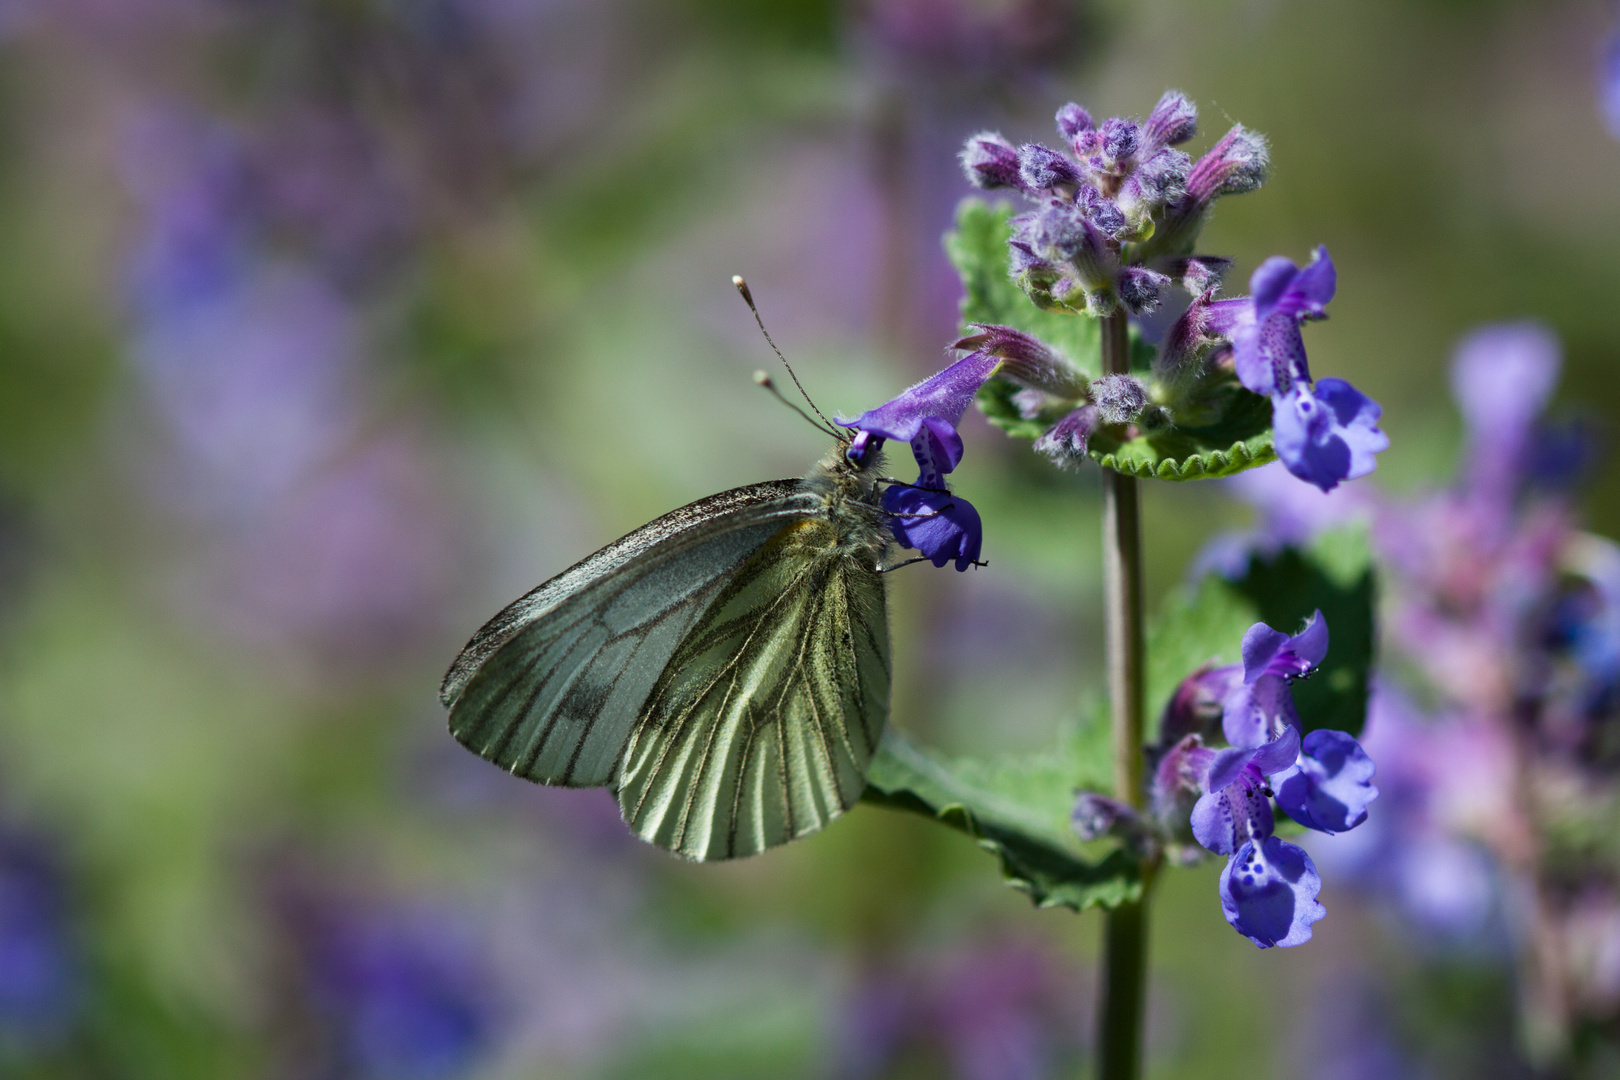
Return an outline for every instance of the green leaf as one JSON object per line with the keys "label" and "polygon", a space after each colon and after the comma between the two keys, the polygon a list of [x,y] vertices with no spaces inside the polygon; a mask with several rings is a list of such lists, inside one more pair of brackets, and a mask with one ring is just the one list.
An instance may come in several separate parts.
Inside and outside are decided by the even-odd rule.
{"label": "green leaf", "polygon": [[1222,389],[1222,398],[1215,405],[1219,419],[1209,425],[1197,427],[1176,426],[1123,441],[1106,430],[1098,430],[1089,441],[1089,456],[1105,468],[1145,478],[1181,481],[1229,476],[1275,460],[1271,428],[1271,401],[1234,384]]}
{"label": "green leaf", "polygon": [[1172,595],[1148,636],[1148,699],[1151,717],[1159,717],[1181,680],[1205,662],[1238,663],[1243,634],[1257,621],[1293,634],[1320,608],[1327,622],[1330,640],[1328,654],[1315,676],[1293,684],[1293,694],[1305,732],[1324,727],[1359,735],[1365,719],[1370,671],[1374,661],[1376,582],[1369,545],[1362,529],[1346,529],[1325,534],[1305,550],[1287,548],[1271,557],[1253,556],[1245,576],[1234,582],[1212,573],[1192,588],[1184,588]]}
{"label": "green leaf", "polygon": [[[979,199],[966,199],[958,207],[955,229],[944,237],[945,249],[963,281],[962,321],[964,334],[968,323],[993,323],[1012,326],[1038,337],[1093,378],[1100,373],[1099,325],[1092,317],[1037,308],[1014,283],[1008,273],[1008,241],[1012,208],[1008,203],[989,205]],[[1125,440],[1101,430],[1090,439],[1090,456],[1104,467],[1141,477],[1180,481],[1228,476],[1274,460],[1270,401],[1235,384],[1222,387],[1203,410],[1217,419],[1197,426],[1175,426]],[[1014,437],[1035,439],[1050,426],[1051,418],[1024,419],[1010,399],[1019,388],[1006,379],[994,378],[980,392],[977,405],[990,421]],[[1132,328],[1131,369],[1144,374],[1150,370],[1155,350]]]}
{"label": "green leaf", "polygon": [[870,769],[864,801],[931,817],[965,833],[999,858],[1006,883],[1026,893],[1038,907],[1065,906],[1077,911],[1096,905],[1111,907],[1140,897],[1142,886],[1139,862],[1111,841],[1082,845],[1069,823],[1076,787],[1106,787],[1107,775],[1088,775],[1108,766],[1106,750],[1087,745],[1095,739],[1079,738],[1059,751],[1038,757],[944,761],[916,747],[892,728],[885,736]]}

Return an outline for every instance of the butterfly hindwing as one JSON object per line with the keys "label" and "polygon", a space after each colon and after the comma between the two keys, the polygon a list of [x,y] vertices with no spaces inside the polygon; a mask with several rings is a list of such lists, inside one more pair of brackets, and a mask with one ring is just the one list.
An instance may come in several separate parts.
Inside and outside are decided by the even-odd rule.
{"label": "butterfly hindwing", "polygon": [[710,860],[750,855],[822,828],[860,798],[870,760],[887,719],[890,672],[883,582],[871,561],[842,550],[831,521],[814,517],[785,526],[746,561],[685,636],[649,697],[626,753],[618,785],[621,811],[642,838],[693,859]]}
{"label": "butterfly hindwing", "polygon": [[779,481],[731,490],[679,509],[622,538],[514,602],[475,635],[445,678],[440,697],[451,709],[450,728],[457,739],[477,753],[516,774],[541,783],[574,786],[613,784],[618,764],[645,701],[684,637],[752,555],[787,524],[814,513],[818,504],[792,481]]}

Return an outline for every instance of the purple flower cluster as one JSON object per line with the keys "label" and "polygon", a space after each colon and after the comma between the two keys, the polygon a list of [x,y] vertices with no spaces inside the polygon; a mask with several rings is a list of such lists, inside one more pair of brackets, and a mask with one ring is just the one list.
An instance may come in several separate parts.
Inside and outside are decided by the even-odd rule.
{"label": "purple flower cluster", "polygon": [[1452,391],[1464,423],[1465,449],[1453,484],[1408,498],[1321,496],[1295,500],[1256,471],[1233,486],[1261,507],[1264,525],[1297,544],[1350,518],[1368,519],[1389,588],[1383,653],[1401,657],[1376,683],[1365,737],[1381,765],[1382,809],[1369,829],[1312,844],[1312,856],[1392,909],[1418,942],[1519,953],[1525,985],[1543,997],[1552,1031],[1620,1017],[1620,866],[1578,839],[1608,833],[1620,791],[1620,545],[1581,530],[1569,496],[1570,483],[1587,455],[1580,436],[1543,418],[1558,383],[1560,343],[1546,327],[1524,322],[1485,326],[1460,341],[1451,368]]}
{"label": "purple flower cluster", "polygon": [[[1377,795],[1373,763],[1354,738],[1343,732],[1317,729],[1304,735],[1288,684],[1313,672],[1327,654],[1328,628],[1319,611],[1301,632],[1290,637],[1264,624],[1254,624],[1242,640],[1242,664],[1200,670],[1185,680],[1168,709],[1152,782],[1153,805],[1162,825],[1176,835],[1185,821],[1198,845],[1229,858],[1219,886],[1223,911],[1229,923],[1261,948],[1303,944],[1326,911],[1317,900],[1322,881],[1306,851],[1275,836],[1272,801],[1300,826],[1326,833],[1348,832],[1367,820],[1369,804]],[[1216,714],[1228,747],[1217,749],[1204,745]]]}
{"label": "purple flower cluster", "polygon": [[1036,447],[1061,462],[1079,460],[1098,425],[1134,425],[1147,432],[1171,423],[1196,423],[1208,414],[1212,392],[1233,374],[1246,389],[1272,398],[1275,451],[1292,474],[1324,490],[1373,470],[1375,454],[1387,448],[1378,405],[1342,379],[1312,380],[1299,327],[1306,321],[1323,318],[1336,286],[1336,270],[1324,247],[1304,269],[1279,255],[1255,270],[1248,298],[1215,299],[1230,259],[1193,252],[1198,234],[1218,197],[1255,190],[1265,179],[1269,155],[1264,138],[1237,125],[1196,162],[1177,147],[1197,134],[1197,109],[1180,93],[1167,92],[1144,122],[1116,117],[1099,124],[1072,102],[1058,111],[1056,124],[1066,143],[1062,151],[1033,143],[1017,147],[990,131],[970,137],[960,159],[970,182],[983,189],[1016,189],[1037,207],[1012,219],[1010,274],[1032,302],[1042,309],[1109,316],[1122,309],[1133,317],[1155,311],[1173,285],[1193,295],[1193,302],[1166,334],[1148,386],[1129,375],[1113,375],[1067,396],[1037,385],[1026,417],[1054,420]]}

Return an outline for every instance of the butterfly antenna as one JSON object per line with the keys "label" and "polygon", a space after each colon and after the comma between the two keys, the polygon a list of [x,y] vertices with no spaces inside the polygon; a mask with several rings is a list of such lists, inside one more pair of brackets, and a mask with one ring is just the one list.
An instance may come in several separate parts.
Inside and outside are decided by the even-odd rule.
{"label": "butterfly antenna", "polygon": [[811,409],[836,436],[836,430],[815,405],[783,354],[769,334],[758,311],[746,281],[739,275],[733,275],[732,282],[748,306],[769,345],[781,361],[801,394]]}
{"label": "butterfly antenna", "polygon": [[804,418],[811,426],[824,433],[829,434],[836,438],[841,437],[839,432],[829,427],[824,427],[798,406],[783,395],[767,372],[763,370],[756,370],[753,377],[754,382],[771,393],[780,402]]}

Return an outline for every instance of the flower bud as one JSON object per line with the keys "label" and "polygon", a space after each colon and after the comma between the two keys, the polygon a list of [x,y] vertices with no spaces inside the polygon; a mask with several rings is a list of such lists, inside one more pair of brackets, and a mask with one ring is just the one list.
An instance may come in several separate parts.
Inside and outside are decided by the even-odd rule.
{"label": "flower bud", "polygon": [[1097,422],[1097,411],[1095,406],[1088,404],[1072,411],[1034,442],[1033,449],[1051,458],[1059,466],[1074,467],[1085,459],[1088,439]]}
{"label": "flower bud", "polygon": [[1163,95],[1143,126],[1143,140],[1145,146],[1154,149],[1177,145],[1193,137],[1197,130],[1197,109],[1183,93],[1171,90]]}
{"label": "flower bud", "polygon": [[1186,182],[1188,196],[1200,209],[1219,196],[1245,193],[1259,188],[1267,177],[1269,165],[1269,149],[1264,137],[1237,124],[1192,167]]}
{"label": "flower bud", "polygon": [[1087,378],[1064,358],[1038,339],[1013,327],[978,323],[970,324],[980,332],[960,339],[951,348],[978,351],[997,357],[1003,363],[998,373],[1025,387],[1063,400],[1074,401],[1086,396]]}
{"label": "flower bud", "polygon": [[1113,373],[1091,383],[1090,395],[1096,407],[1098,422],[1106,424],[1124,424],[1135,420],[1148,404],[1148,395],[1142,383],[1133,376]]}
{"label": "flower bud", "polygon": [[1218,256],[1198,255],[1157,259],[1151,266],[1166,275],[1174,285],[1179,286],[1196,295],[1219,287],[1233,260]]}
{"label": "flower bud", "polygon": [[1073,102],[1064,105],[1058,109],[1055,119],[1057,128],[1062,135],[1072,143],[1082,133],[1092,130],[1095,125],[1093,119],[1087,110]]}
{"label": "flower bud", "polygon": [[1162,290],[1170,285],[1170,280],[1166,275],[1144,267],[1126,267],[1120,273],[1117,287],[1120,300],[1133,315],[1142,315],[1157,309],[1161,299]]}
{"label": "flower bud", "polygon": [[1012,145],[998,133],[982,132],[969,138],[959,156],[966,177],[973,186],[987,190],[1010,187],[1025,191],[1020,175],[1018,153]]}
{"label": "flower bud", "polygon": [[1120,171],[1137,150],[1140,142],[1140,130],[1135,122],[1116,117],[1105,121],[1100,130],[1100,141],[1099,152],[1104,167],[1114,171]]}
{"label": "flower bud", "polygon": [[1062,186],[1071,187],[1079,183],[1080,178],[1078,170],[1073,162],[1063,155],[1039,144],[1031,143],[1018,148],[1019,175],[1025,188],[1036,191],[1053,189]]}

